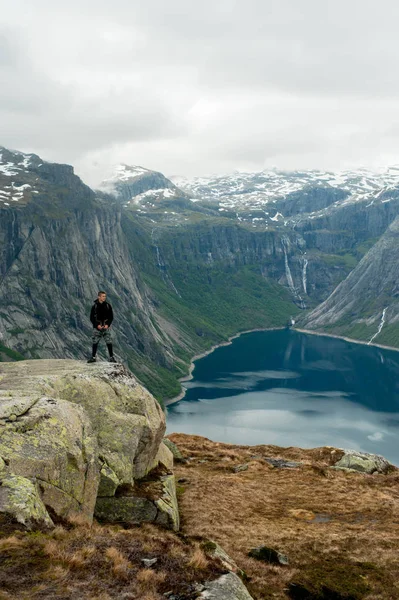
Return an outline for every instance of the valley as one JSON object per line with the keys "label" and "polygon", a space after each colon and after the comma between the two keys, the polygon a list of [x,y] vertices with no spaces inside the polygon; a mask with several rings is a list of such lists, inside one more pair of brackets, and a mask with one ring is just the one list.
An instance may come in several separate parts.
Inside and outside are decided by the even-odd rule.
{"label": "valley", "polygon": [[84,184],[70,166],[44,162],[40,157],[0,148],[0,343],[8,352],[1,355],[8,361],[12,351],[26,358],[84,358],[88,351],[90,331],[88,313],[99,288],[106,289],[117,316],[115,323],[117,353],[160,401],[179,393],[178,379],[187,373],[191,357],[243,330],[286,326],[292,316],[300,327],[399,347],[397,292],[398,288],[396,218],[399,213],[398,170],[391,169],[380,175],[361,172],[336,175],[311,171],[303,173],[268,172],[186,181],[168,178],[144,167],[118,166],[114,175],[94,190]]}

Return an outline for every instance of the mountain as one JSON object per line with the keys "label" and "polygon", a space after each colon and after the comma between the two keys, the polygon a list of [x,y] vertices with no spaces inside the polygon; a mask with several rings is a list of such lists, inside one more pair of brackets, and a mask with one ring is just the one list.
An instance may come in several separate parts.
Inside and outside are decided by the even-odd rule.
{"label": "mountain", "polygon": [[296,215],[320,216],[319,212],[333,205],[336,209],[349,204],[364,203],[372,205],[374,202],[389,201],[389,191],[399,189],[399,167],[392,166],[379,173],[374,173],[365,169],[335,173],[319,171],[296,171],[290,172],[273,170],[250,173],[238,172],[223,176],[196,177],[191,180],[179,177],[173,177],[174,183],[197,199],[215,204],[221,212],[233,212],[238,219],[249,221],[254,225],[267,227],[273,224],[288,226],[295,224],[298,219],[289,222],[286,218]]}
{"label": "mountain", "polygon": [[29,207],[54,213],[59,209],[63,211],[80,207],[89,207],[94,203],[95,193],[78,178],[74,174],[73,167],[68,165],[60,165],[44,161],[38,155],[9,150],[0,146],[0,208],[6,209],[8,207],[19,209]]}
{"label": "mountain", "polygon": [[[115,348],[141,380],[159,399],[179,393],[177,378],[187,373],[191,357],[243,329],[285,324],[290,313],[297,310],[288,291],[272,279],[266,280],[255,260],[254,252],[235,264],[234,255],[241,243],[252,245],[252,240],[241,240],[237,225],[227,222],[228,227],[219,229],[205,209],[192,208],[164,208],[161,204],[142,215],[112,196],[92,191],[74,173],[72,167],[43,162],[39,157],[1,149],[1,193],[9,199],[8,191],[26,186],[21,200],[0,203],[0,309],[1,357],[8,359],[19,354],[26,358],[84,358],[91,349],[89,311],[99,289],[105,289],[115,311]],[[208,246],[215,247],[214,259],[210,262],[208,248],[201,240],[206,235]],[[165,210],[179,215],[179,222],[165,218]],[[181,219],[187,219],[187,228],[181,228]]]}
{"label": "mountain", "polygon": [[371,342],[399,346],[399,217],[397,217],[384,234],[369,251],[349,275],[333,292],[328,299],[315,309],[304,319],[303,324],[306,328],[329,332]]}
{"label": "mountain", "polygon": [[[117,353],[159,399],[179,393],[178,377],[187,373],[191,357],[241,331],[256,328],[285,326],[290,316],[300,318],[323,303],[374,248],[399,213],[399,194],[394,174],[388,174],[381,187],[355,194],[355,186],[371,186],[371,178],[348,176],[340,188],[337,181],[317,179],[315,174],[284,174],[293,185],[280,181],[279,196],[269,201],[274,208],[268,221],[261,221],[243,200],[240,210],[223,209],[210,192],[199,198],[177,186],[161,174],[139,167],[121,166],[99,192],[92,190],[75,175],[72,166],[49,163],[37,156],[1,148],[0,158],[0,358],[7,360],[15,358],[85,357],[90,348],[89,310],[98,290],[105,289],[115,310],[115,345]],[[373,290],[369,297],[378,297],[378,290]],[[385,311],[391,325],[394,316]],[[263,191],[266,195],[271,191],[264,185]],[[379,308],[372,314],[379,319]],[[282,186],[286,188],[285,197],[281,195]]]}
{"label": "mountain", "polygon": [[125,164],[121,164],[115,167],[113,175],[101,183],[99,187],[99,191],[104,192],[113,196],[127,206],[131,203],[138,204],[145,204],[166,199],[184,197],[189,196],[177,187],[161,173],[144,168],[140,166],[130,166]]}

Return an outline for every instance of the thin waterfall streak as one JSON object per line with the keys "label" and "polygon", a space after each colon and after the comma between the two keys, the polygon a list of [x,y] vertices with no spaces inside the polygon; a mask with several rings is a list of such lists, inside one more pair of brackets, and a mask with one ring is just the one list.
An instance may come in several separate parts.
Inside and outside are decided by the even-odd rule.
{"label": "thin waterfall streak", "polygon": [[304,259],[302,275],[302,280],[304,293],[307,294],[307,271],[308,261],[305,257]]}
{"label": "thin waterfall streak", "polygon": [[388,307],[385,307],[383,311],[380,324],[379,325],[377,332],[373,335],[371,339],[369,340],[368,345],[370,345],[375,338],[379,335],[385,323],[385,317],[386,311]]}

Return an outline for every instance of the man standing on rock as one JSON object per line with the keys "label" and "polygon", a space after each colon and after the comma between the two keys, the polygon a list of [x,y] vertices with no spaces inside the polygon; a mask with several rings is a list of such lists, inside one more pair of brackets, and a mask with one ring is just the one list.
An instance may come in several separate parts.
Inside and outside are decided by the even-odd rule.
{"label": "man standing on rock", "polygon": [[109,362],[115,363],[116,361],[113,355],[113,349],[111,332],[110,327],[113,320],[113,312],[111,304],[106,301],[106,293],[103,291],[98,291],[98,298],[95,300],[90,313],[90,319],[93,325],[92,344],[92,355],[87,362],[92,363],[96,362],[96,356],[99,342],[102,338],[106,342],[109,354]]}

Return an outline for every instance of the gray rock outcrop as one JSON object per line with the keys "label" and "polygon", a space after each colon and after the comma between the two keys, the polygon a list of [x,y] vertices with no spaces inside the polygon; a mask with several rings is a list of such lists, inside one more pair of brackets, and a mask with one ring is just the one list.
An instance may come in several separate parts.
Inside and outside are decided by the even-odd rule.
{"label": "gray rock outcrop", "polygon": [[207,582],[205,585],[205,590],[200,594],[199,598],[210,600],[253,600],[252,597],[239,577],[234,573],[230,572],[211,582]]}
{"label": "gray rock outcrop", "polygon": [[[6,490],[5,482],[11,482],[13,491],[21,483],[21,495],[27,498],[26,505],[33,507],[31,518],[25,508],[21,517],[12,507],[12,499],[18,496],[3,492],[0,498],[0,511],[29,526],[34,523],[51,524],[51,517],[67,519],[75,515],[83,516],[90,521],[94,514],[107,521],[139,522],[143,520],[154,521],[178,530],[179,521],[173,474],[173,456],[162,441],[165,430],[165,416],[157,401],[121,364],[104,364],[91,365],[71,360],[41,360],[12,363],[0,363],[0,478]],[[151,489],[151,498],[145,498],[145,491]],[[158,470],[155,476],[149,475],[157,466]],[[43,512],[41,503],[47,508],[47,516]]]}
{"label": "gray rock outcrop", "polygon": [[385,474],[393,467],[383,456],[351,450],[344,450],[345,454],[334,466],[333,468],[337,469],[350,470],[368,474],[378,473]]}

